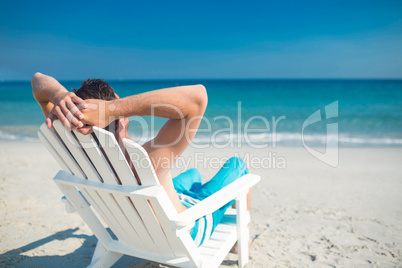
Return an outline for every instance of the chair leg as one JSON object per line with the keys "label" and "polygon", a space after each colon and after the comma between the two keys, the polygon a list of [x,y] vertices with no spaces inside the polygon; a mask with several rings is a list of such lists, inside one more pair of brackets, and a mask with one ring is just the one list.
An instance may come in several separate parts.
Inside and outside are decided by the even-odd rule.
{"label": "chair leg", "polygon": [[249,232],[248,227],[249,219],[249,215],[247,209],[247,198],[245,193],[240,198],[236,200],[237,220],[237,225],[238,247],[238,252],[239,264],[238,264],[240,268],[244,267],[247,263],[249,258],[248,248]]}
{"label": "chair leg", "polygon": [[88,268],[97,267],[101,267],[103,268],[110,267],[116,262],[120,259],[123,254],[110,251],[109,251],[98,241],[95,251],[93,255],[92,260]]}

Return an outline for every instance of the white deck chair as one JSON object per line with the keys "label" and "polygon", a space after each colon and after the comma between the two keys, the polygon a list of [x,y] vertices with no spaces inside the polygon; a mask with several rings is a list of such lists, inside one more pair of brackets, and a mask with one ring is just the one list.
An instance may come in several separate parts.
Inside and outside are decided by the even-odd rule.
{"label": "white deck chair", "polygon": [[[89,267],[110,267],[124,254],[173,266],[184,267],[215,267],[219,266],[236,241],[239,241],[239,267],[243,267],[248,262],[248,229],[249,215],[246,209],[246,195],[249,189],[260,180],[260,176],[247,174],[179,215],[163,188],[159,183],[146,151],[139,145],[129,140],[123,140],[130,155],[137,174],[134,175],[112,133],[99,128],[94,127],[94,134],[85,136],[76,132],[69,132],[62,126],[61,122],[56,120],[53,129],[48,129],[43,123],[37,135],[63,168],[53,179],[66,197],[68,203],[78,212],[97,238],[98,242]],[[188,231],[197,219],[214,211],[233,199],[236,199],[236,209],[229,208],[224,219],[216,228],[210,240],[197,248]],[[110,228],[118,239],[113,239],[104,225]],[[137,175],[140,179],[141,185],[135,180]]]}

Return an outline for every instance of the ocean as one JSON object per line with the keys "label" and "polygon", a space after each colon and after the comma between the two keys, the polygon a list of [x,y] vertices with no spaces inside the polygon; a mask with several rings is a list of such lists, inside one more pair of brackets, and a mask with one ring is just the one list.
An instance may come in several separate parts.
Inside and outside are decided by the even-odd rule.
{"label": "ocean", "polygon": [[[283,146],[301,146],[305,143],[310,146],[324,147],[331,141],[342,147],[402,147],[402,80],[205,80],[168,80],[166,81],[110,81],[109,83],[121,97],[127,96],[155,89],[184,85],[203,84],[208,91],[208,106],[199,130],[193,142],[194,145],[213,144],[217,146],[238,146],[245,144],[268,147]],[[38,140],[36,133],[39,127],[45,121],[42,112],[32,95],[30,82],[0,82],[0,89],[0,140]],[[133,117],[130,121],[129,135],[140,144],[153,137],[166,120],[160,119]],[[62,84],[69,90],[80,87],[80,81],[63,81]],[[327,130],[329,125],[337,126],[337,132]],[[318,113],[313,121],[309,117]]]}

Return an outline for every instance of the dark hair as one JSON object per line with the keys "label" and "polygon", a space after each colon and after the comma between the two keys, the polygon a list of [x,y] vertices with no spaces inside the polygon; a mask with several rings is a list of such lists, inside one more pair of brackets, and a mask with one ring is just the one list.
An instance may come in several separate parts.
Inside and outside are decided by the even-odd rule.
{"label": "dark hair", "polygon": [[94,99],[113,100],[117,98],[113,89],[105,80],[101,79],[86,79],[81,83],[81,87],[78,90],[73,88],[74,93],[79,97],[83,99]]}
{"label": "dark hair", "polygon": [[[86,79],[81,83],[81,87],[78,90],[73,88],[73,90],[76,95],[84,100],[87,99],[92,99],[113,100],[117,98],[113,89],[104,79]],[[103,129],[114,132],[115,126],[118,120],[115,120]]]}

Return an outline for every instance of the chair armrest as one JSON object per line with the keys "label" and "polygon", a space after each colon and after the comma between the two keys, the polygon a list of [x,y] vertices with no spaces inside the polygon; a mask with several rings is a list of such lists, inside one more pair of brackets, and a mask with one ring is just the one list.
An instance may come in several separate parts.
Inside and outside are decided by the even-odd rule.
{"label": "chair armrest", "polygon": [[184,227],[191,224],[198,219],[208,214],[212,213],[226,204],[232,200],[235,199],[248,191],[252,187],[260,181],[260,176],[253,174],[246,174],[205,199],[200,202],[196,204],[192,207],[177,215],[177,217],[172,220],[172,223],[179,228]]}

